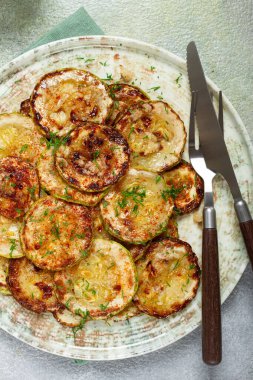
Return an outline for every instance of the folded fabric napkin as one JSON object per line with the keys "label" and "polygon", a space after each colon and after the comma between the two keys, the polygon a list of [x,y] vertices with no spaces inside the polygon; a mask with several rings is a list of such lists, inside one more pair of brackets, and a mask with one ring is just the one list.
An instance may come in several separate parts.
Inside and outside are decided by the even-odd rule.
{"label": "folded fabric napkin", "polygon": [[27,51],[34,48],[47,43],[58,40],[70,37],[85,35],[99,35],[104,34],[103,32],[95,22],[89,15],[84,8],[79,8],[77,11],[67,18],[36,41],[29,46],[25,51]]}

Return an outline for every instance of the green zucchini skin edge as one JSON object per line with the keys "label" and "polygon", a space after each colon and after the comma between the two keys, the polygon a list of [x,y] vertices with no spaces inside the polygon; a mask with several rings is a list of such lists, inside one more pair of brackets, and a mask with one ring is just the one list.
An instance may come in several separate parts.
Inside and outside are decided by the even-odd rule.
{"label": "green zucchini skin edge", "polygon": [[119,233],[115,232],[118,230],[115,230],[105,223],[103,219],[103,224],[106,231],[108,233],[114,237],[118,239],[124,243],[130,243],[136,245],[142,245],[147,243],[164,232],[167,228],[170,216],[169,216],[167,221],[166,223],[158,233],[153,235],[150,238],[150,239],[143,241],[135,241],[125,240],[121,237]]}

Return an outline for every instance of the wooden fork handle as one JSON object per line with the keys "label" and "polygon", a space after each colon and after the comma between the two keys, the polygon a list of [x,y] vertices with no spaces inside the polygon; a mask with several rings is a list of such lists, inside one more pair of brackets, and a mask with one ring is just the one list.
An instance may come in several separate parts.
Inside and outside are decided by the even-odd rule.
{"label": "wooden fork handle", "polygon": [[221,362],[222,354],[221,322],[220,284],[219,277],[219,268],[218,249],[217,232],[216,228],[203,228],[202,255],[202,350],[203,360],[206,364],[213,365],[219,364]]}
{"label": "wooden fork handle", "polygon": [[242,199],[238,199],[234,204],[238,219],[239,219],[240,228],[243,236],[248,255],[253,269],[253,222],[247,203]]}

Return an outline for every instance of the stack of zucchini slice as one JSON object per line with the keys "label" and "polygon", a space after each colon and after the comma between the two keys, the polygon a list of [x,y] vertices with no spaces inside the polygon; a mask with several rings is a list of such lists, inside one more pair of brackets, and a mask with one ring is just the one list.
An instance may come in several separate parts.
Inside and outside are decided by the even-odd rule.
{"label": "stack of zucchini slice", "polygon": [[88,319],[124,320],[143,312],[156,317],[163,318],[182,309],[195,297],[199,284],[200,272],[197,258],[188,243],[179,240],[176,218],[180,215],[191,212],[199,206],[203,197],[203,181],[189,164],[181,159],[186,139],[184,124],[175,111],[165,101],[153,101],[141,89],[126,83],[113,83],[109,86],[93,74],[84,70],[68,68],[46,74],[36,84],[29,99],[25,99],[21,104],[20,113],[0,114],[0,292],[5,295],[11,295],[24,307],[36,313],[51,312],[62,325],[74,328],[77,333]]}

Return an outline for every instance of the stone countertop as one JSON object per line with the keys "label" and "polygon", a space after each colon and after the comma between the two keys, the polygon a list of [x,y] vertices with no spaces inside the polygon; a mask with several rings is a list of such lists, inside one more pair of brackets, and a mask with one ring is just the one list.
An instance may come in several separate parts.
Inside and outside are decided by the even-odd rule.
{"label": "stone countertop", "polygon": [[[253,4],[251,0],[236,1],[220,0],[154,0],[150,1],[122,0],[71,0],[24,0],[20,1],[8,0],[0,0],[0,37],[1,45],[0,64],[2,65],[21,53],[28,45],[77,9],[82,5],[106,34],[124,36],[139,39],[163,47],[185,59],[187,42],[195,40],[199,49],[206,74],[221,88],[239,113],[253,141],[252,116],[253,92],[252,57],[253,35]],[[223,339],[223,362],[217,367],[208,367],[201,362],[201,336],[199,328],[171,346],[147,355],[126,360],[103,362],[80,362],[51,355],[30,347],[0,330],[0,380],[15,380],[21,377],[27,380],[66,379],[78,380],[93,379],[147,379],[214,380],[251,380],[253,376],[253,298],[253,276],[249,265],[236,288],[222,307]]]}

